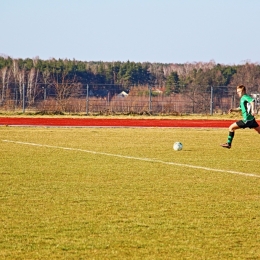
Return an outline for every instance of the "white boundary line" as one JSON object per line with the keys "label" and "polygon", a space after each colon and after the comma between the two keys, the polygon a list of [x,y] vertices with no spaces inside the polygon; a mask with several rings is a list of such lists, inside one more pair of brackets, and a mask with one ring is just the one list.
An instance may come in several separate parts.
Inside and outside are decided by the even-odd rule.
{"label": "white boundary line", "polygon": [[168,162],[156,159],[148,158],[142,158],[138,157],[126,156],[118,154],[114,154],[102,152],[99,152],[87,150],[82,149],[65,147],[48,145],[33,143],[17,141],[7,140],[1,140],[4,142],[26,145],[41,147],[44,147],[58,149],[74,151],[86,152],[87,153],[95,154],[108,156],[121,158],[128,159],[143,161],[148,162],[159,163],[168,165],[172,165],[176,166],[203,170],[216,172],[227,173],[249,177],[251,177],[260,178],[260,175],[253,174],[234,171],[217,169],[206,167],[180,163],[170,162]]}

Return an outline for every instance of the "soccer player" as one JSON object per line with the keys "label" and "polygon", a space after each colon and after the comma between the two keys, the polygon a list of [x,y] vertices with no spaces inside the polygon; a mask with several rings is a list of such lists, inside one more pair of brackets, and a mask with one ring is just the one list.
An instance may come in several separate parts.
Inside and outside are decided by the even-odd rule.
{"label": "soccer player", "polygon": [[248,128],[256,130],[259,135],[260,133],[260,127],[256,121],[254,116],[258,113],[257,112],[255,106],[255,101],[253,98],[246,94],[246,87],[243,85],[241,85],[237,86],[237,93],[240,98],[240,106],[237,108],[231,108],[228,113],[233,112],[240,112],[241,110],[243,119],[234,123],[229,126],[229,133],[227,141],[228,142],[220,145],[223,146],[221,147],[230,149],[231,147],[235,132],[235,130]]}

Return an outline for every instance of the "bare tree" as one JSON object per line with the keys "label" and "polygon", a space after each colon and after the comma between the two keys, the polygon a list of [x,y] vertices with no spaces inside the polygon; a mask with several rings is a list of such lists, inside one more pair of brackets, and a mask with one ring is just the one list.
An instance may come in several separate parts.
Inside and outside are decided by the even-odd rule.
{"label": "bare tree", "polygon": [[35,72],[35,68],[31,68],[31,69],[28,74],[27,90],[27,93],[28,103],[31,105],[34,99],[33,91]]}
{"label": "bare tree", "polygon": [[59,76],[56,74],[52,74],[51,79],[52,77],[52,84],[54,87],[56,93],[57,101],[60,106],[61,110],[64,111],[66,110],[66,106],[68,103],[70,97],[74,97],[79,93],[81,89],[81,85],[76,82],[76,76],[70,77],[68,72],[67,70],[63,70],[59,75]]}
{"label": "bare tree", "polygon": [[1,102],[2,104],[5,98],[6,82],[7,71],[7,67],[5,67],[1,69],[0,72],[1,77],[2,81],[2,89],[1,98]]}
{"label": "bare tree", "polygon": [[245,84],[243,85],[247,86],[250,91],[259,92],[260,90],[259,88],[260,84],[260,68],[259,64],[247,63],[242,66],[239,67],[236,74],[233,77],[231,84],[236,85]]}
{"label": "bare tree", "polygon": [[203,86],[195,84],[189,84],[185,92],[181,92],[190,100],[190,103],[186,104],[187,108],[189,108],[190,109],[192,113],[199,113],[203,112],[205,113],[209,112],[210,97],[210,93],[207,91],[205,86]]}
{"label": "bare tree", "polygon": [[15,60],[14,58],[12,65],[12,67],[11,68],[14,81],[14,89],[15,99],[15,103],[17,106],[18,96],[18,92],[17,83],[19,68],[18,64],[18,60]]}
{"label": "bare tree", "polygon": [[12,99],[11,94],[11,89],[9,88],[11,75],[11,69],[8,69],[8,67],[5,67],[0,70],[0,76],[2,84],[1,98],[0,103],[2,103],[2,104],[6,101],[8,101],[8,99]]}
{"label": "bare tree", "polygon": [[23,86],[25,83],[25,70],[23,69],[21,70],[19,70],[17,74],[18,79],[19,91],[20,100],[22,100],[23,96]]}

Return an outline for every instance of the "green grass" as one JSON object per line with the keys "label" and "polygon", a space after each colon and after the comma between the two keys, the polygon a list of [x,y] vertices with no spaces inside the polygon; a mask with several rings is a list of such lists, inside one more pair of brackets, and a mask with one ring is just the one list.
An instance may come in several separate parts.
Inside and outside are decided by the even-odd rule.
{"label": "green grass", "polygon": [[[0,117],[16,117],[37,118],[84,118],[109,119],[192,119],[201,119],[206,120],[204,119],[215,120],[228,120],[232,119],[237,120],[238,116],[238,113],[223,114],[217,113],[212,114],[214,115],[206,114],[188,114],[184,113],[179,115],[162,114],[140,115],[134,114],[126,115],[122,114],[110,115],[102,115],[99,113],[86,115],[86,113],[79,114],[75,113],[76,114],[67,113],[61,114],[63,115],[52,113],[54,114],[43,114],[35,112],[28,112],[22,113],[24,112],[0,111]],[[255,115],[256,119],[258,120],[260,119],[260,115]]]}
{"label": "green grass", "polygon": [[[226,141],[228,130],[224,129],[114,128],[52,128],[0,127],[1,138],[0,143],[1,154],[0,161],[0,259],[260,259],[260,190],[259,155],[260,136],[251,130],[237,130],[232,149],[227,151],[218,145]],[[211,168],[211,170],[166,164],[158,161],[179,163]],[[57,148],[6,142],[1,140],[7,140],[57,146]],[[184,149],[179,152],[173,151],[172,146],[175,141],[183,141]],[[226,172],[218,172],[213,169],[255,174],[255,177]],[[139,160],[136,158],[152,158],[152,161]],[[76,148],[74,150],[65,150],[58,147]],[[101,152],[96,154],[89,153],[83,150]],[[117,157],[110,154],[130,157]]]}

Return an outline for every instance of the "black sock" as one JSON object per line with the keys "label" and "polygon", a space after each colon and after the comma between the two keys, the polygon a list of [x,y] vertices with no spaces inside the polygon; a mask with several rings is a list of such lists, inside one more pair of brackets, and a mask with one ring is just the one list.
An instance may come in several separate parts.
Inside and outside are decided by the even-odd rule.
{"label": "black sock", "polygon": [[230,145],[231,145],[234,137],[235,132],[229,132],[227,143]]}

